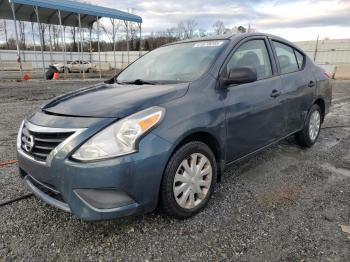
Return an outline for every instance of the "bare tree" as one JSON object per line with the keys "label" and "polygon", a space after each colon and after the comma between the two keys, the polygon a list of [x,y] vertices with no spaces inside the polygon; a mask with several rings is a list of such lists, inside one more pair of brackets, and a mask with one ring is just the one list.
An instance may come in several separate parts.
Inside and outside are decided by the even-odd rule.
{"label": "bare tree", "polygon": [[7,44],[7,49],[11,48],[10,47],[9,40],[8,42],[7,28],[7,24],[6,19],[4,19],[4,23],[3,28],[5,36],[6,46]]}
{"label": "bare tree", "polygon": [[197,25],[196,21],[192,19],[193,20],[188,20],[179,23],[178,28],[180,38],[185,39],[189,39],[194,37],[194,35],[195,29]]}
{"label": "bare tree", "polygon": [[130,37],[131,42],[131,46],[132,50],[136,50],[136,42],[138,38],[139,29],[136,23],[129,23]]}
{"label": "bare tree", "polygon": [[46,40],[45,42],[46,36],[45,37],[47,26],[48,25],[41,23],[39,29],[41,32],[40,39],[42,47],[43,45],[43,50],[46,51]]}
{"label": "bare tree", "polygon": [[174,28],[169,28],[165,30],[164,35],[166,37],[167,37],[171,38],[176,37],[176,30],[177,32],[176,28],[172,27]]}
{"label": "bare tree", "polygon": [[199,37],[204,37],[208,36],[208,33],[205,29],[201,28],[198,30],[198,33]]}
{"label": "bare tree", "polygon": [[114,33],[110,32],[109,31],[103,23],[100,23],[100,27],[107,37],[108,37],[109,43],[112,49],[113,49],[113,34]]}
{"label": "bare tree", "polygon": [[16,49],[16,40],[13,38],[9,38],[8,41],[8,49],[12,50]]}
{"label": "bare tree", "polygon": [[3,31],[5,36],[5,40],[7,48],[8,50],[9,48],[8,35],[7,26],[7,22],[5,18],[3,21],[3,24],[0,25],[0,31]]}
{"label": "bare tree", "polygon": [[237,31],[237,32],[242,33],[246,33],[247,31],[245,27],[243,26],[238,26]]}
{"label": "bare tree", "polygon": [[25,23],[24,21],[20,21],[18,22],[19,26],[20,38],[21,45],[21,49],[24,50],[26,49],[26,40],[25,27]]}
{"label": "bare tree", "polygon": [[76,41],[77,33],[76,27],[72,26],[73,27],[70,27],[71,36],[72,36],[73,45],[72,47],[73,51],[76,51],[77,49],[77,45]]}
{"label": "bare tree", "polygon": [[55,50],[59,50],[59,45],[58,41],[59,37],[59,31],[56,25],[52,25],[52,35],[54,47]]}
{"label": "bare tree", "polygon": [[117,37],[117,31],[119,27],[119,23],[116,23],[115,19],[113,19],[111,18],[110,20],[112,24],[112,37],[113,47],[115,50],[116,35]]}
{"label": "bare tree", "polygon": [[[4,24],[0,24],[0,31],[1,35],[3,31],[4,33]],[[3,48],[3,46],[0,47]],[[6,40],[6,42],[7,42],[7,41]]]}
{"label": "bare tree", "polygon": [[217,20],[213,25],[214,33],[216,35],[222,35],[224,34],[226,29],[223,22],[221,20]]}

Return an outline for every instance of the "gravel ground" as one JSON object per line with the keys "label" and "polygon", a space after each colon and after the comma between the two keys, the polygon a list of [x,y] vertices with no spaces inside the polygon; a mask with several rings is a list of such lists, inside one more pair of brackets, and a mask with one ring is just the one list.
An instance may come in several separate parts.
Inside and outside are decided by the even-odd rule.
{"label": "gravel ground", "polygon": [[[249,159],[227,168],[222,181],[218,186],[207,208],[201,213],[190,219],[181,221],[164,217],[157,211],[141,216],[101,222],[84,222],[68,214],[47,205],[33,197],[0,208],[0,261],[22,260],[29,261],[104,260],[127,260],[146,261],[161,260],[172,261],[191,260],[290,261],[349,261],[350,253],[350,234],[343,232],[340,225],[350,225],[350,81],[333,82],[334,99],[332,109],[325,122],[318,142],[312,149],[304,150],[295,145],[292,137]],[[28,111],[33,110],[47,99],[90,83],[91,82],[32,82],[22,83],[10,82],[0,83],[0,107],[1,111],[0,130],[0,161],[15,159],[15,147],[16,133],[21,121]],[[16,165],[0,167],[0,202],[28,193],[18,177]]]}

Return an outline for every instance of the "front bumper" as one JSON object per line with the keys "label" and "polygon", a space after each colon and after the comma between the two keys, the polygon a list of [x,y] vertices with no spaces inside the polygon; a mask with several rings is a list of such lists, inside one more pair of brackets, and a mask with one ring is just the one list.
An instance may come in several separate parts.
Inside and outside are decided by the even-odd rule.
{"label": "front bumper", "polygon": [[70,153],[99,129],[95,126],[81,132],[62,147],[55,151],[48,164],[30,158],[20,147],[17,151],[20,173],[26,184],[35,195],[47,203],[63,210],[67,211],[84,220],[102,220],[149,212],[155,209],[157,205],[160,185],[164,168],[170,155],[170,143],[151,132],[140,141],[139,151],[133,154],[111,159],[96,162],[84,163],[70,160]]}

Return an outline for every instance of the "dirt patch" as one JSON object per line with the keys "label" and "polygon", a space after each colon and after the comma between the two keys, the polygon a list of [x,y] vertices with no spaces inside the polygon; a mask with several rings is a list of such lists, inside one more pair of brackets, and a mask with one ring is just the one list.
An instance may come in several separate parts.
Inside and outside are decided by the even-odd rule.
{"label": "dirt patch", "polygon": [[282,186],[284,187],[276,188],[257,197],[258,202],[262,205],[269,208],[276,208],[283,205],[288,205],[292,203],[295,203],[300,197],[302,192],[302,188],[297,186],[292,187],[284,186]]}

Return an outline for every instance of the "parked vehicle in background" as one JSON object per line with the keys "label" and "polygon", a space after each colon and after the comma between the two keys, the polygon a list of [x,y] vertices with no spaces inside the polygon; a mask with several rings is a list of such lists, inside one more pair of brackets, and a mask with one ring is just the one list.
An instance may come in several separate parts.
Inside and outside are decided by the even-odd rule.
{"label": "parked vehicle in background", "polygon": [[90,62],[86,61],[78,60],[74,60],[76,61],[67,61],[67,63],[65,67],[63,63],[56,63],[52,65],[55,66],[57,68],[58,72],[63,73],[66,69],[68,73],[86,72],[84,73],[92,72],[96,71],[96,65]]}
{"label": "parked vehicle in background", "polygon": [[150,212],[160,205],[165,213],[177,218],[187,218],[201,211],[207,204],[226,166],[258,152],[293,134],[301,147],[310,147],[316,142],[321,130],[321,125],[331,105],[332,91],[327,75],[303,51],[293,44],[279,37],[256,33],[235,35],[183,41],[163,46],[144,55],[109,81],[64,95],[50,101],[24,120],[18,133],[17,146],[19,168],[21,176],[35,195],[50,204],[73,214],[85,220],[100,220]]}
{"label": "parked vehicle in background", "polygon": [[58,72],[59,72],[55,66],[51,65],[50,65],[48,69],[45,73],[46,80],[52,80],[54,78],[54,74]]}
{"label": "parked vehicle in background", "polygon": [[65,68],[63,63],[56,63],[51,65],[54,66],[57,70],[59,73],[63,73],[64,72],[64,68]]}
{"label": "parked vehicle in background", "polygon": [[77,60],[67,64],[67,66],[68,72],[73,73],[80,72],[84,71],[85,73],[92,72],[96,71],[96,65],[92,63],[87,61]]}
{"label": "parked vehicle in background", "polygon": [[69,65],[73,62],[72,61],[68,61],[67,60],[66,65],[65,67],[64,63],[56,63],[52,65],[55,67],[56,67],[59,73],[63,73],[68,66]]}

